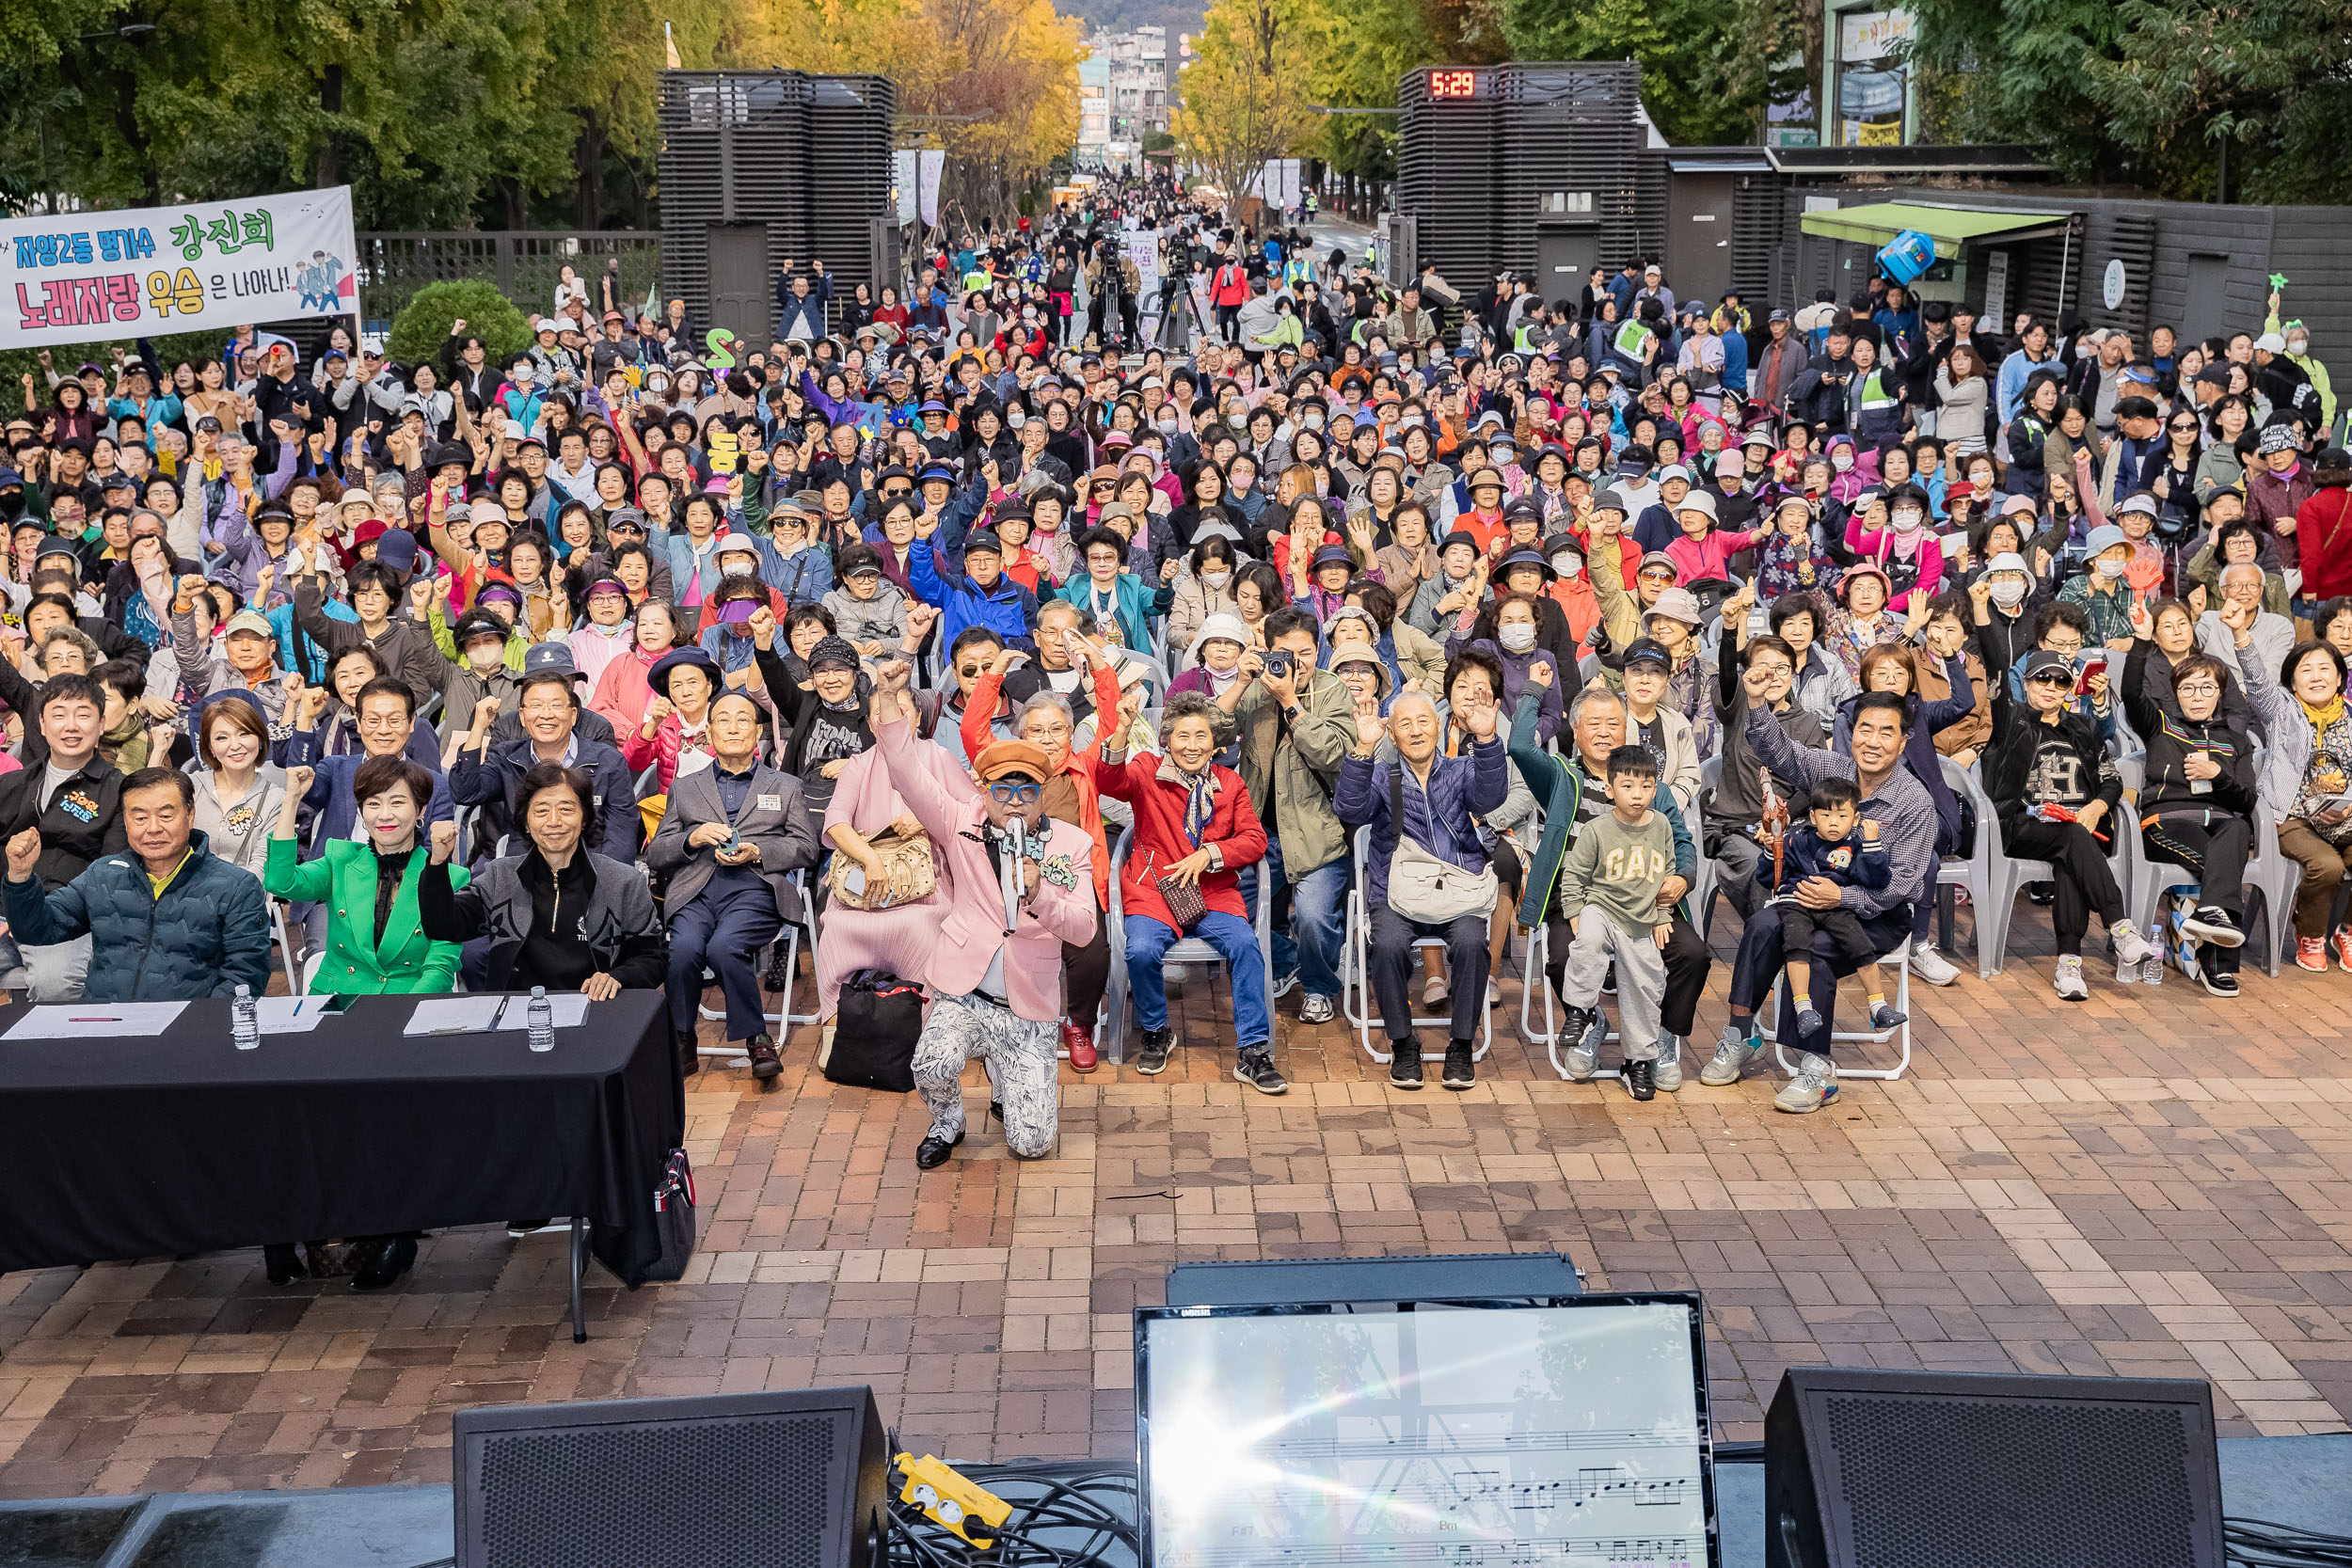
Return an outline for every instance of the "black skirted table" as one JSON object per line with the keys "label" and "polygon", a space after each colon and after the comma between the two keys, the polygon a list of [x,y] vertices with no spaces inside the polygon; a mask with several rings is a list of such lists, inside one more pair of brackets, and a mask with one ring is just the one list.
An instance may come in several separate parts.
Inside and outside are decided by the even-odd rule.
{"label": "black skirted table", "polygon": [[642,1283],[660,1254],[653,1196],[668,1153],[682,1143],[685,1101],[661,992],[641,990],[590,1006],[583,1025],[559,1030],[551,1052],[531,1053],[524,1031],[410,1037],[402,1033],[418,997],[365,996],[305,1034],[265,1035],[255,1051],[234,1049],[228,1001],[192,1002],[159,1037],[9,1040],[5,1033],[26,1009],[0,1008],[0,1272],[212,1251],[320,1237],[385,1234],[500,1222],[520,1214],[571,1215],[574,1338],[585,1338],[579,1292],[589,1234],[596,1258],[629,1287]]}

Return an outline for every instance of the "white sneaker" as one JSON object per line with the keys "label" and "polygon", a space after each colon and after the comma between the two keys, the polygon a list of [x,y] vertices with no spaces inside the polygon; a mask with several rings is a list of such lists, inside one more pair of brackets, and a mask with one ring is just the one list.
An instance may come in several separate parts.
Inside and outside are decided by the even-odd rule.
{"label": "white sneaker", "polygon": [[1760,1054],[1763,1045],[1760,1036],[1752,1038],[1727,1022],[1713,1057],[1701,1070],[1700,1082],[1708,1086],[1724,1086],[1737,1083],[1744,1068]]}
{"label": "white sneaker", "polygon": [[1931,986],[1942,987],[1952,985],[1960,976],[1960,971],[1941,955],[1933,944],[1915,942],[1909,961],[1910,970],[1915,977]]}
{"label": "white sneaker", "polygon": [[1655,1062],[1653,1085],[1661,1092],[1674,1092],[1683,1085],[1684,1077],[1679,1059],[1681,1041],[1672,1035],[1661,1034],[1659,1040],[1660,1053]]}
{"label": "white sneaker", "polygon": [[1816,1111],[1836,1099],[1838,1092],[1834,1064],[1827,1058],[1811,1053],[1801,1055],[1798,1074],[1775,1095],[1774,1106],[1783,1112],[1804,1114]]}
{"label": "white sneaker", "polygon": [[2057,959],[2055,985],[2056,992],[2060,999],[2075,1001],[2087,1000],[2090,994],[2087,984],[2083,977],[2081,958],[2076,955],[2063,955]]}
{"label": "white sneaker", "polygon": [[2115,960],[2120,970],[2135,967],[2153,950],[2149,942],[2128,919],[2117,922],[2109,930]]}
{"label": "white sneaker", "polygon": [[1336,1015],[1333,1000],[1329,997],[1310,993],[1303,999],[1298,1015],[1302,1022],[1310,1024],[1318,1024],[1329,1022]]}
{"label": "white sneaker", "polygon": [[1597,1052],[1588,1044],[1581,1042],[1566,1049],[1563,1056],[1563,1065],[1570,1081],[1581,1083],[1590,1081],[1597,1069]]}

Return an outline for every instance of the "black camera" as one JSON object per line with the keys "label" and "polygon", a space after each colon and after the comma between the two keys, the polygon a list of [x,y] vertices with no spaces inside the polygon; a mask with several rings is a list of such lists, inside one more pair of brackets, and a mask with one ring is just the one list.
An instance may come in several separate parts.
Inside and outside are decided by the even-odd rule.
{"label": "black camera", "polygon": [[1264,655],[1263,663],[1265,673],[1287,678],[1293,673],[1294,655],[1290,650],[1271,650]]}

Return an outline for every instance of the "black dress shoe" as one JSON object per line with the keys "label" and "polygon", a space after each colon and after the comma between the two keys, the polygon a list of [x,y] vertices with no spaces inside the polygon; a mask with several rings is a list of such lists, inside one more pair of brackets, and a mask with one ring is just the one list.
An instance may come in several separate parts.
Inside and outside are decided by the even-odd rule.
{"label": "black dress shoe", "polygon": [[268,1281],[274,1285],[282,1286],[308,1276],[308,1270],[294,1243],[270,1243],[263,1248]]}
{"label": "black dress shoe", "polygon": [[914,1157],[919,1169],[930,1170],[946,1163],[954,1148],[963,1141],[964,1133],[960,1132],[953,1140],[943,1140],[934,1135],[928,1135],[919,1143]]}
{"label": "black dress shoe", "polygon": [[752,1037],[746,1043],[753,1077],[758,1081],[771,1080],[780,1075],[782,1069],[775,1046],[771,1037],[762,1032]]}
{"label": "black dress shoe", "polygon": [[398,1281],[415,1263],[418,1249],[415,1238],[403,1236],[378,1242],[376,1253],[353,1275],[352,1289],[357,1291],[369,1291],[386,1289]]}
{"label": "black dress shoe", "polygon": [[699,1070],[700,1063],[697,1036],[692,1030],[677,1031],[675,1037],[677,1055],[682,1075],[691,1077]]}

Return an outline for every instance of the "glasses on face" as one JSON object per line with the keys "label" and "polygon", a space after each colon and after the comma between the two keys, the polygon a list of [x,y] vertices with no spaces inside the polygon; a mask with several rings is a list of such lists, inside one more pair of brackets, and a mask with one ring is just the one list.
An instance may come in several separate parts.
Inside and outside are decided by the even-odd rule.
{"label": "glasses on face", "polygon": [[2217,684],[2209,680],[2184,682],[2175,689],[2179,695],[2217,695],[2219,689]]}
{"label": "glasses on face", "polygon": [[2064,688],[2072,685],[2070,677],[2060,674],[2042,674],[2031,677],[2026,684],[2031,686]]}
{"label": "glasses on face", "polygon": [[1041,794],[1041,785],[1032,782],[1016,782],[997,781],[989,785],[991,798],[999,804],[1011,805],[1024,805],[1035,802]]}

